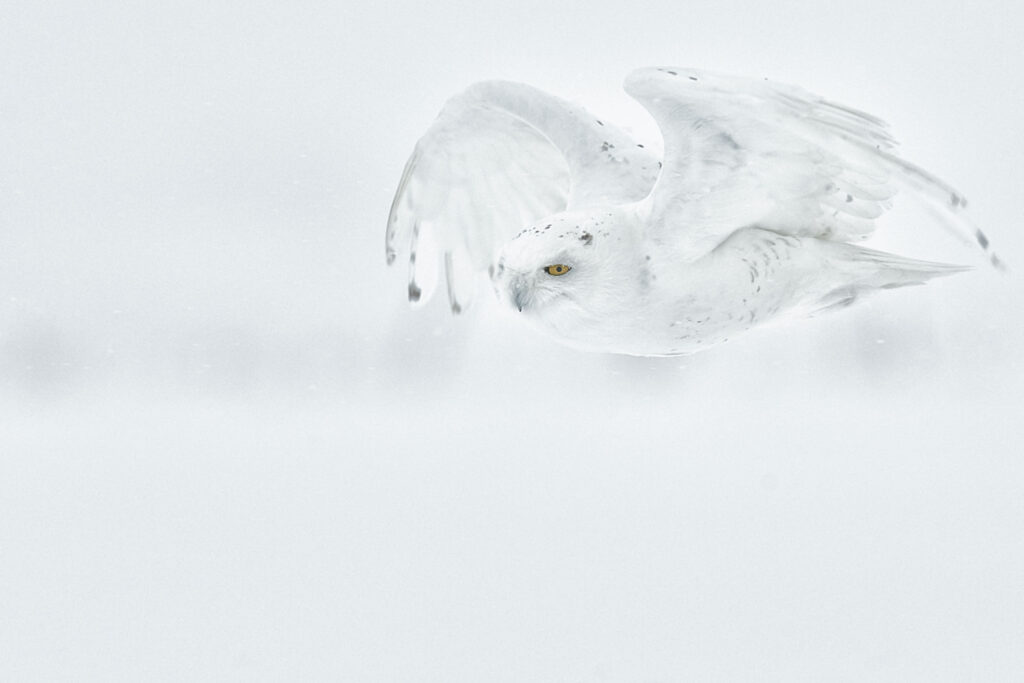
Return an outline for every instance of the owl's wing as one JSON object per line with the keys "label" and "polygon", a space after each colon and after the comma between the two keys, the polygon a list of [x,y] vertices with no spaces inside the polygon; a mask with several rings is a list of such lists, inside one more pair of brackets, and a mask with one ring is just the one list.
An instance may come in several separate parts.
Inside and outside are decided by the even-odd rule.
{"label": "owl's wing", "polygon": [[426,234],[430,232],[438,252],[443,258],[451,310],[459,312],[469,298],[476,272],[490,268],[502,246],[527,225],[545,216],[568,209],[637,201],[648,194],[658,174],[659,161],[622,131],[590,114],[585,109],[526,85],[497,81],[480,82],[448,101],[427,133],[420,139],[406,165],[390,211],[386,236],[387,262],[392,263],[400,251],[409,250],[409,300],[428,299],[430,277],[419,277],[436,267],[436,255],[421,247]]}
{"label": "owl's wing", "polygon": [[[898,190],[904,190],[929,206],[939,222],[962,237],[975,238],[962,210],[966,201],[952,187],[891,153],[895,143],[883,122],[873,116],[826,100],[796,87],[761,80],[737,78],[675,67],[638,69],[627,78],[624,89],[652,113],[663,134],[665,147],[664,168],[643,207],[648,210],[654,238],[675,246],[684,258],[697,258],[712,249],[736,229],[754,225],[785,233],[846,241],[868,236]],[[984,236],[977,233],[977,241],[985,247]]]}

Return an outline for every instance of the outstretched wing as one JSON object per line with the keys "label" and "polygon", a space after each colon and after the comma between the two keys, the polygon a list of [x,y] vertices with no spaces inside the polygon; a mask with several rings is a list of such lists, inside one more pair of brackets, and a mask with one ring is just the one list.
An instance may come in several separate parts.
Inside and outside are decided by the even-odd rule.
{"label": "outstretched wing", "polygon": [[961,212],[966,200],[950,186],[892,154],[895,143],[882,121],[868,114],[829,102],[802,89],[765,80],[742,79],[675,67],[639,69],[626,79],[625,90],[647,108],[661,128],[665,145],[664,169],[646,202],[656,239],[675,244],[683,257],[697,258],[712,249],[736,229],[754,225],[789,234],[844,240],[868,236],[898,190],[907,190],[933,208],[941,223],[962,235],[970,235],[969,226]]}
{"label": "outstretched wing", "polygon": [[523,84],[496,81],[478,83],[446,103],[436,121],[417,144],[405,168],[391,208],[386,235],[387,261],[392,264],[399,252],[408,249],[410,267],[409,296],[412,301],[429,298],[429,277],[419,276],[436,267],[436,255],[419,248],[429,232],[443,258],[451,310],[459,312],[471,293],[475,273],[491,266],[502,246],[524,227],[541,218],[566,209],[638,201],[648,194],[658,174],[658,160],[616,127],[598,119],[580,107]]}

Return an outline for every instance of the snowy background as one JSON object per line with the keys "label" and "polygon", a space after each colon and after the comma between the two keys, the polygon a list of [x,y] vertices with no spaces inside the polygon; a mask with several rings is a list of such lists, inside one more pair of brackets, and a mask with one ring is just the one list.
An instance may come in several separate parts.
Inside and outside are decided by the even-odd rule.
{"label": "snowy background", "polygon": [[[0,18],[0,680],[595,681],[1010,681],[1024,668],[1024,371],[1024,238],[1020,229],[1024,102],[1021,11],[1003,3],[630,2],[342,3],[3,3]],[[882,295],[842,314],[755,333],[690,359],[633,359],[580,354],[536,336],[483,296],[466,316],[451,320],[441,297],[420,311],[407,308],[402,270],[384,268],[383,231],[390,200],[408,153],[446,99],[473,81],[498,77],[533,83],[656,140],[656,129],[619,86],[632,67],[656,64],[687,65],[790,81],[893,123],[903,154],[959,187],[1011,272],[988,269]],[[980,264],[976,254],[908,221],[896,221],[908,255]]]}

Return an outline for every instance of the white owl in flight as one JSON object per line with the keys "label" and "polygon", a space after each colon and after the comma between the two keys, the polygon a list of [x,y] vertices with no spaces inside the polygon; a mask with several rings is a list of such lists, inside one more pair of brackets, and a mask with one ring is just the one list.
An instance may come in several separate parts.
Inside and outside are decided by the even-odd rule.
{"label": "white owl in flight", "polygon": [[417,275],[437,262],[418,249],[428,231],[442,256],[450,306],[457,314],[467,303],[481,271],[488,273],[498,296],[535,326],[575,348],[635,355],[671,355],[698,352],[782,315],[807,315],[848,304],[867,291],[918,284],[965,268],[917,260],[852,245],[872,233],[877,219],[901,190],[930,207],[937,223],[972,236],[985,249],[989,241],[965,221],[962,196],[946,184],[891,153],[895,143],[880,119],[787,85],[678,68],[643,68],[630,74],[624,88],[652,114],[661,130],[665,147],[663,161],[615,127],[573,104],[521,83],[481,82],[449,100],[408,160],[390,211],[386,237],[387,262],[408,249],[410,300],[430,297]]}

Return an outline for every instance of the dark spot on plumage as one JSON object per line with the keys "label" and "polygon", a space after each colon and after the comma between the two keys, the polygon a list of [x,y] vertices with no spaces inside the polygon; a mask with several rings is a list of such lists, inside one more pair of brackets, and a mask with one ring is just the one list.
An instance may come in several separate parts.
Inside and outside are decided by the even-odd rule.
{"label": "dark spot on plumage", "polygon": [[601,151],[607,152],[608,150],[613,149],[614,149],[614,145],[606,141],[605,140],[602,144]]}
{"label": "dark spot on plumage", "polygon": [[954,193],[951,194],[950,202],[953,207],[966,206],[966,200]]}
{"label": "dark spot on plumage", "polygon": [[651,256],[649,255],[645,255],[645,259],[646,261],[650,261],[651,260]]}
{"label": "dark spot on plumage", "polygon": [[590,246],[593,240],[593,236],[588,232],[583,232],[579,238],[584,244],[584,246]]}
{"label": "dark spot on plumage", "polygon": [[846,200],[844,200],[848,203],[851,203],[853,200],[853,198],[851,194],[847,194],[846,196]]}
{"label": "dark spot on plumage", "polygon": [[644,145],[642,144],[637,144],[636,146],[639,148],[644,148]]}
{"label": "dark spot on plumage", "polygon": [[604,126],[603,122],[600,120],[596,120],[596,123],[599,125]]}
{"label": "dark spot on plumage", "polygon": [[415,282],[410,282],[408,288],[408,297],[409,301],[414,302],[418,302],[420,298],[422,293],[421,289],[417,286]]}
{"label": "dark spot on plumage", "polygon": [[417,257],[416,251],[412,251],[409,258],[410,265],[415,265]]}
{"label": "dark spot on plumage", "polygon": [[[717,136],[722,144],[734,150],[738,150],[742,147],[732,136],[725,133],[722,133]],[[739,167],[739,162],[733,164],[734,169]]]}
{"label": "dark spot on plumage", "polygon": [[457,315],[462,312],[462,308],[460,304],[456,301],[452,301],[451,306],[451,312]]}
{"label": "dark spot on plumage", "polygon": [[660,170],[663,166],[662,162],[658,162],[658,167]]}
{"label": "dark spot on plumage", "polygon": [[670,74],[674,76],[678,75],[677,72],[670,70],[666,70],[666,73]]}
{"label": "dark spot on plumage", "polygon": [[552,226],[553,225],[549,224],[545,226],[544,230],[547,230],[551,228]]}
{"label": "dark spot on plumage", "polygon": [[689,80],[694,81],[698,81],[698,78],[694,76],[688,76]]}
{"label": "dark spot on plumage", "polygon": [[983,249],[987,249],[989,245],[989,241],[985,234],[979,229],[976,232],[975,236],[978,242]]}

